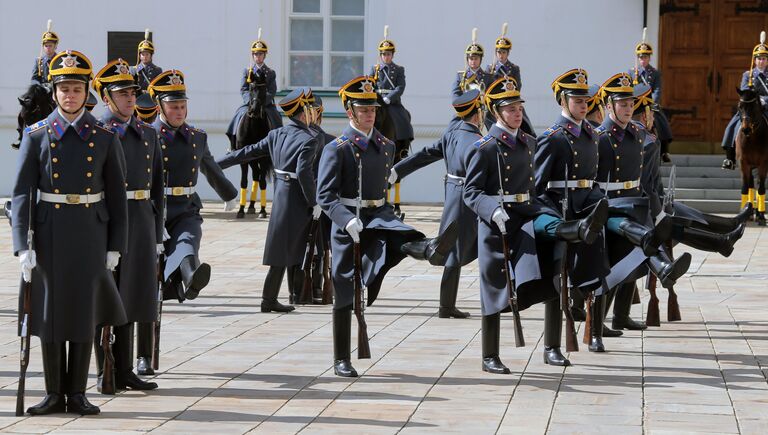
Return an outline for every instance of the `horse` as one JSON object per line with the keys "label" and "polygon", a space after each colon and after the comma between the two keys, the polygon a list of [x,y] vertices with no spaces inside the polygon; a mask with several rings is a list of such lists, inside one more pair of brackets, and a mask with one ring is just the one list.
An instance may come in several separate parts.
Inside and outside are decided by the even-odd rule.
{"label": "horse", "polygon": [[[232,149],[237,150],[257,142],[266,137],[271,129],[276,128],[270,120],[266,110],[267,98],[267,87],[266,80],[262,76],[254,75],[253,80],[249,85],[250,101],[236,128],[234,137],[230,137]],[[249,166],[253,174],[253,183],[248,210],[248,214],[255,214],[256,186],[257,182],[261,192],[261,207],[257,217],[267,218],[266,207],[266,191],[267,177],[272,171],[272,162],[267,156],[245,164],[240,165],[241,169],[241,178],[240,182],[241,192],[241,198],[240,207],[237,213],[236,218],[245,218],[245,193],[248,187],[248,172]]]}
{"label": "horse", "polygon": [[24,129],[29,126],[47,117],[54,109],[55,105],[50,92],[45,86],[38,83],[33,83],[23,95],[18,98],[21,108],[17,118],[18,122],[18,141],[10,145],[15,149],[19,149]]}
{"label": "horse", "polygon": [[[768,170],[768,120],[759,100],[759,95],[752,87],[744,90],[738,89],[739,98],[738,109],[741,125],[735,139],[736,158],[739,162],[742,178],[742,207],[757,198],[756,219],[759,226],[766,226],[765,209],[765,199],[766,177]],[[758,175],[758,184],[757,194],[755,198],[753,169],[757,169]]]}
{"label": "horse", "polygon": [[[407,157],[410,149],[410,140],[396,140],[396,128],[395,123],[390,115],[386,105],[381,94],[378,94],[378,102],[380,106],[377,111],[375,122],[375,127],[381,134],[395,143],[395,151],[394,164]],[[394,186],[395,192],[393,205],[395,214],[402,220],[405,217],[400,208],[400,182],[396,182]]]}

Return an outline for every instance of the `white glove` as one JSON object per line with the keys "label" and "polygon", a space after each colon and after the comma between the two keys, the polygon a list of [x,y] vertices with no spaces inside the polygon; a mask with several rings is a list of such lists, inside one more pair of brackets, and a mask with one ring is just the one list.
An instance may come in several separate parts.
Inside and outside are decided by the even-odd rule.
{"label": "white glove", "polygon": [[319,205],[315,205],[313,208],[312,213],[313,220],[315,220],[319,219],[322,213],[322,210],[320,206]]}
{"label": "white glove", "polygon": [[360,234],[363,229],[363,224],[361,220],[357,218],[353,218],[346,224],[345,228],[348,233],[352,238],[355,243],[359,243],[360,239]]}
{"label": "white glove", "polygon": [[500,207],[499,207],[493,212],[491,220],[495,223],[502,233],[506,233],[505,222],[509,220],[508,214]]}
{"label": "white glove", "polygon": [[394,168],[392,168],[389,175],[388,182],[391,184],[395,184],[398,178],[398,176]]}
{"label": "white glove", "polygon": [[164,242],[170,239],[170,235],[165,227],[164,229],[163,227],[163,232],[162,241]]}
{"label": "white glove", "polygon": [[158,243],[157,245],[156,243],[156,255],[161,255],[164,251],[164,246],[162,243]]}
{"label": "white glove", "polygon": [[225,213],[236,209],[239,203],[239,198],[235,198],[229,201],[225,201],[224,209]]}
{"label": "white glove", "polygon": [[36,266],[36,252],[33,250],[23,250],[19,252],[19,261],[21,266],[23,278],[25,282],[31,282],[31,275],[32,271]]}
{"label": "white glove", "polygon": [[120,253],[116,251],[109,251],[108,253],[107,251],[106,262],[106,268],[111,271],[114,271],[117,266],[119,262],[120,257]]}
{"label": "white glove", "polygon": [[385,102],[385,104],[389,105],[391,101],[389,98],[389,97],[386,96],[381,99]]}

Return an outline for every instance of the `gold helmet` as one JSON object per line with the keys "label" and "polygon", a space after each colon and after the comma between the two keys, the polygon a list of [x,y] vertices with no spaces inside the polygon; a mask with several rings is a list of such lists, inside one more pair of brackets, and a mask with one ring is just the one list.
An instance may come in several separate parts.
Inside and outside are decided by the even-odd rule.
{"label": "gold helmet", "polygon": [[83,53],[72,50],[67,50],[59,53],[51,59],[48,79],[55,84],[64,81],[79,81],[88,84],[92,77],[92,66],[91,62]]}
{"label": "gold helmet", "polygon": [[647,28],[643,28],[642,38],[641,42],[636,45],[635,52],[637,56],[646,55],[653,55],[653,50],[651,46],[646,39],[647,32]]}
{"label": "gold helmet", "polygon": [[349,81],[340,88],[338,93],[341,99],[342,104],[345,109],[350,109],[353,105],[362,106],[372,106],[379,107],[378,98],[375,88],[375,83],[372,77],[368,76],[359,76]]}
{"label": "gold helmet", "polygon": [[484,54],[484,50],[482,46],[477,42],[477,28],[472,28],[472,41],[467,47],[465,51],[466,56],[474,55],[478,55],[482,57]]}
{"label": "gold helmet", "polygon": [[587,71],[581,68],[575,68],[567,71],[556,78],[551,84],[554,96],[558,104],[561,103],[563,96],[580,97],[589,97],[589,88]]}
{"label": "gold helmet", "polygon": [[388,25],[384,25],[384,39],[378,43],[378,50],[380,54],[387,51],[391,51],[393,53],[397,50],[394,43],[392,40],[388,39],[389,27]]}
{"label": "gold helmet", "polygon": [[137,56],[136,65],[140,64],[140,52],[147,51],[154,55],[155,49],[154,45],[150,38],[150,29],[146,28],[145,31],[144,40],[138,43],[137,50]]}
{"label": "gold helmet", "polygon": [[56,44],[59,42],[59,38],[57,34],[51,30],[52,25],[52,21],[50,18],[47,23],[47,27],[46,31],[42,35],[42,40],[41,44],[45,44],[49,42]]}
{"label": "gold helmet", "polygon": [[251,53],[265,52],[265,55],[268,51],[268,47],[265,41],[261,40],[262,31],[259,27],[257,35],[257,40],[251,44]]}
{"label": "gold helmet", "polygon": [[506,37],[506,33],[508,28],[508,23],[503,23],[501,35],[500,37],[496,39],[495,44],[495,50],[505,50],[509,51],[512,47],[512,43],[510,39]]}
{"label": "gold helmet", "polygon": [[768,57],[768,45],[766,45],[766,32],[762,31],[760,35],[760,43],[754,47],[753,52],[750,68],[749,75],[749,81],[748,86],[752,87],[752,82],[754,63],[755,58],[760,57]]}

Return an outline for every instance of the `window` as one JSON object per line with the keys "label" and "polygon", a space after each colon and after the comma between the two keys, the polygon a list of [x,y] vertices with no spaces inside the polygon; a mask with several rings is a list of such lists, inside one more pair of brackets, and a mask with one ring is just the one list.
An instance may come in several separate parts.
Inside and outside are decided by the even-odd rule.
{"label": "window", "polygon": [[364,73],[363,57],[364,51],[364,28],[365,0],[291,0],[288,18],[288,46],[287,67],[288,87],[311,86],[317,88],[336,89],[351,79]]}
{"label": "window", "polygon": [[[144,31],[135,32],[109,31],[107,35],[107,59],[104,63],[121,58],[132,65],[138,62],[137,55],[137,48],[139,43],[144,39]],[[100,63],[93,59],[91,59],[97,72],[99,67],[95,66]],[[150,40],[152,40],[152,34],[150,31]]]}

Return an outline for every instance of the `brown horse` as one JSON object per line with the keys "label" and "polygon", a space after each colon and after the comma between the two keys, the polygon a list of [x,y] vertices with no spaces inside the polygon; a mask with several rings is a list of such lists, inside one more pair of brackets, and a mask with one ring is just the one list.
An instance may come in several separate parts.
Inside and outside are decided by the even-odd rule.
{"label": "brown horse", "polygon": [[738,89],[739,98],[738,109],[741,124],[735,139],[736,157],[739,162],[742,178],[742,206],[755,199],[753,169],[758,169],[758,180],[756,218],[759,226],[766,226],[765,211],[765,199],[766,177],[768,170],[768,120],[761,106],[758,93],[752,87],[744,90]]}

